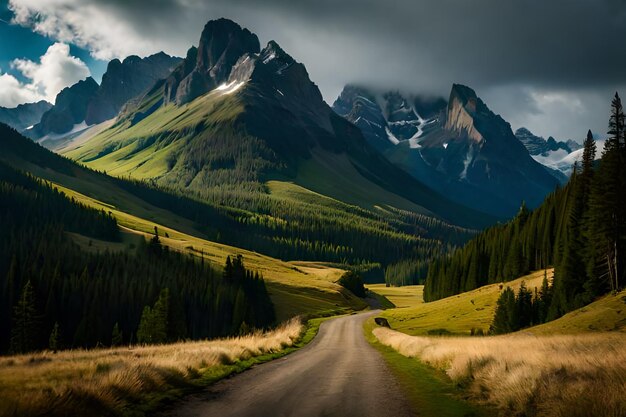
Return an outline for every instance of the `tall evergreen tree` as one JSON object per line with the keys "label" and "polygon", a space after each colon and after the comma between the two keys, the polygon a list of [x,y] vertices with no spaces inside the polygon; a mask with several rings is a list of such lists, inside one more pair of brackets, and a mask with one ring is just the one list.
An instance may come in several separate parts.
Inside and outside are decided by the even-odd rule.
{"label": "tall evergreen tree", "polygon": [[489,333],[494,334],[502,334],[511,332],[515,330],[515,312],[516,308],[515,295],[514,291],[510,287],[506,287],[500,296],[497,302],[494,318],[491,326],[490,327]]}
{"label": "tall evergreen tree", "polygon": [[31,351],[36,348],[36,342],[39,322],[36,308],[34,290],[31,281],[27,281],[23,288],[17,304],[14,308],[12,333],[11,340],[11,351],[15,353],[23,353]]}
{"label": "tall evergreen tree", "polygon": [[119,323],[116,322],[114,326],[112,331],[111,342],[111,346],[115,346],[114,347],[122,345],[123,341],[123,336],[119,326]]}
{"label": "tall evergreen tree", "polygon": [[612,103],[608,134],[598,171],[594,178],[594,182],[591,197],[591,237],[594,243],[594,252],[597,258],[594,262],[594,273],[601,277],[606,277],[611,291],[616,292],[619,288],[624,273],[623,260],[624,241],[626,232],[626,172],[624,152],[625,145],[625,116],[619,95],[616,93]]}
{"label": "tall evergreen tree", "polygon": [[49,349],[53,351],[55,353],[59,350],[60,346],[60,335],[59,326],[58,322],[55,322],[51,333],[49,339]]}

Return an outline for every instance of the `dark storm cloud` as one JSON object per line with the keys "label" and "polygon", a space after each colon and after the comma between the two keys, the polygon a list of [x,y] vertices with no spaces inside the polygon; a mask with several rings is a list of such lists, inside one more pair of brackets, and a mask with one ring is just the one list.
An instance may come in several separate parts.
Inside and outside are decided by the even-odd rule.
{"label": "dark storm cloud", "polygon": [[[190,44],[195,44],[205,20],[224,16],[237,21],[259,35],[263,43],[273,38],[297,59],[303,62],[328,101],[332,101],[346,82],[359,82],[381,88],[391,88],[446,95],[452,82],[461,82],[476,88],[494,110],[521,124],[526,116],[542,134],[551,133],[571,136],[586,126],[603,131],[606,110],[587,108],[586,102],[601,103],[610,92],[626,85],[626,3],[622,0],[523,0],[513,1],[491,0],[414,0],[379,1],[369,0],[305,0],[301,1],[273,0],[260,1],[246,0],[107,0],[64,0],[68,9],[87,4],[100,8],[116,20],[115,24],[131,26],[124,33],[125,41],[112,34],[97,32],[90,37],[88,28],[81,32],[82,42],[105,56],[133,53],[147,54],[161,49],[182,55]],[[47,0],[13,0],[13,4],[27,3],[42,16],[58,12],[58,0],[54,2],[55,9],[44,10]],[[547,133],[557,109],[559,115],[567,119]],[[81,23],[73,19],[74,28]]]}

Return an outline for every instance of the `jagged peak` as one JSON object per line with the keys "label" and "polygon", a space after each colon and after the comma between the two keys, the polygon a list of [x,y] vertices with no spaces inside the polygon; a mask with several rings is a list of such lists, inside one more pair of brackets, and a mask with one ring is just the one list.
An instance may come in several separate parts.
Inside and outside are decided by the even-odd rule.
{"label": "jagged peak", "polygon": [[450,131],[460,135],[464,134],[475,141],[480,143],[484,139],[481,133],[476,129],[474,121],[474,116],[477,112],[478,108],[482,103],[476,94],[474,90],[466,86],[459,84],[453,84],[448,104],[448,108],[445,128]]}
{"label": "jagged peak", "polygon": [[[243,52],[259,53],[260,49],[260,44],[257,35],[242,27],[234,21],[224,18],[215,20],[210,20],[205,26],[201,34],[198,48],[202,53],[210,58],[219,58],[227,48],[232,47]],[[208,62],[209,66],[214,63]]]}
{"label": "jagged peak", "polygon": [[515,132],[515,136],[521,136],[519,135],[526,136],[531,136],[529,135],[535,136],[530,130],[525,127],[519,127]]}

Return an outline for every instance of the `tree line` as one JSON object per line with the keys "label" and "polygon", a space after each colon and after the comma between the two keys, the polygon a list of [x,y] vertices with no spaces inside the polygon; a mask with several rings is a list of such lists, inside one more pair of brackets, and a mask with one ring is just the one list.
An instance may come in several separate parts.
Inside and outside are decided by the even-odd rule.
{"label": "tree line", "polygon": [[588,303],[598,296],[622,288],[625,280],[626,234],[626,132],[624,111],[617,92],[611,104],[608,136],[600,160],[596,160],[596,144],[590,131],[585,139],[581,163],[575,165],[571,178],[567,185],[548,196],[540,207],[530,213],[523,205],[515,218],[510,222],[487,229],[458,250],[433,262],[427,275],[424,299],[430,301],[473,289],[486,284],[512,280],[531,271],[554,266],[555,272],[546,319],[551,320]]}
{"label": "tree line", "polygon": [[157,343],[188,339],[199,339],[230,335],[272,325],[275,321],[274,310],[262,277],[246,269],[242,257],[228,258],[224,271],[208,263],[170,250],[161,244],[157,233],[148,243],[143,239],[123,250],[108,250],[96,252],[80,246],[67,232],[73,232],[104,241],[120,239],[115,218],[105,212],[89,208],[70,199],[49,185],[0,163],[0,257],[0,352],[23,352],[45,348],[88,347],[126,343]]}

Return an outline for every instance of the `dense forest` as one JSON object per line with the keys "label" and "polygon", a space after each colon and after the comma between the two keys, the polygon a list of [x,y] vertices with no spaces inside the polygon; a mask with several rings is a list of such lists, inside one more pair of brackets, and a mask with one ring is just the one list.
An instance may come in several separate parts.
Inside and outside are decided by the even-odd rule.
{"label": "dense forest", "polygon": [[[187,191],[183,194],[173,189],[157,185],[154,181],[141,182],[129,179],[115,179],[120,186],[156,206],[169,210],[194,221],[202,232],[211,240],[256,251],[284,260],[312,260],[354,265],[378,263],[384,266],[409,258],[422,259],[432,259],[465,242],[475,233],[471,230],[450,225],[440,220],[415,213],[389,208],[381,213],[336,201],[331,204],[320,203],[317,199],[303,193],[298,199],[274,195],[265,190],[214,188],[201,194]],[[380,283],[384,278],[382,268],[376,279]]]}
{"label": "dense forest", "polygon": [[223,271],[200,260],[170,250],[159,243],[158,230],[149,242],[140,239],[138,244],[128,250],[99,252],[82,248],[67,231],[105,241],[118,240],[119,234],[115,219],[107,213],[85,207],[44,183],[0,163],[0,257],[0,352],[21,352],[44,348],[83,347],[139,342],[150,343],[230,335],[273,324],[275,320],[273,307],[261,276],[245,269],[241,257],[229,258]]}
{"label": "dense forest", "polygon": [[425,290],[425,300],[430,301],[476,288],[482,285],[514,279],[533,270],[554,266],[555,274],[545,320],[551,320],[588,303],[598,296],[610,291],[616,291],[624,285],[626,248],[626,139],[625,118],[620,98],[616,93],[611,108],[608,136],[599,162],[595,160],[596,144],[590,131],[586,137],[581,165],[576,167],[568,184],[550,195],[540,207],[530,213],[523,205],[516,217],[510,222],[487,229],[462,248],[434,262],[428,273]]}
{"label": "dense forest", "polygon": [[[160,185],[154,180],[139,181],[128,178],[116,178],[80,167],[72,161],[52,153],[4,125],[0,124],[0,153],[9,154],[71,177],[80,176],[98,176],[113,187],[126,191],[155,207],[161,208],[192,221],[200,236],[210,240],[258,252],[284,260],[312,260],[330,262],[357,269],[368,268],[368,281],[383,282],[385,268],[406,259],[422,259],[424,264],[464,243],[474,235],[475,231],[452,225],[433,217],[389,207],[369,210],[298,189],[273,192],[264,184],[231,186],[212,186],[201,191],[187,190],[182,192],[166,185]],[[379,263],[380,268],[365,267]],[[89,196],[99,198],[95,192]]]}

